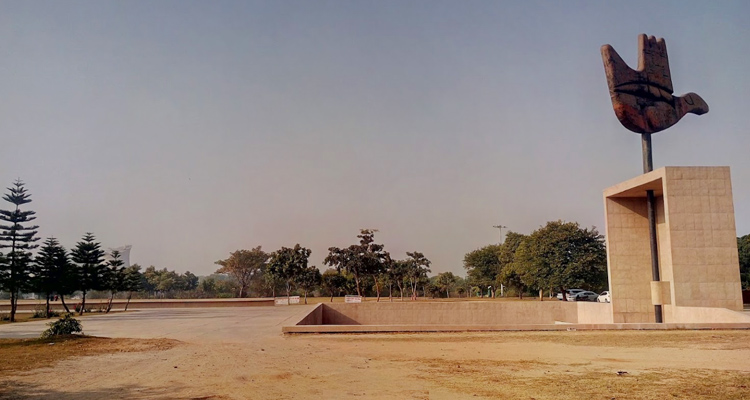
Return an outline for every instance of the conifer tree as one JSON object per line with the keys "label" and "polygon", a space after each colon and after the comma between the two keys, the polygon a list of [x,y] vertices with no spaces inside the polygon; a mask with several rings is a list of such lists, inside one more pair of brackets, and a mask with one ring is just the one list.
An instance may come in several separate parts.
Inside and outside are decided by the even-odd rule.
{"label": "conifer tree", "polygon": [[45,240],[36,257],[32,270],[34,276],[33,281],[33,287],[35,291],[45,293],[46,301],[47,319],[50,315],[49,299],[51,294],[56,292],[61,295],[66,292],[71,283],[74,278],[72,265],[66,250],[53,236]]}
{"label": "conifer tree", "polygon": [[125,269],[125,288],[123,291],[128,290],[128,301],[125,305],[125,311],[128,311],[128,307],[130,304],[130,300],[133,296],[133,292],[141,291],[141,282],[143,279],[143,274],[141,274],[141,266],[137,264],[133,264]]}
{"label": "conifer tree", "polygon": [[86,233],[81,241],[76,244],[76,248],[72,250],[71,257],[76,266],[78,278],[78,282],[77,289],[82,291],[82,300],[79,315],[82,315],[85,309],[86,293],[92,290],[103,290],[107,288],[108,273],[108,269],[104,261],[105,252],[101,249],[99,244],[92,233]]}
{"label": "conifer tree", "polygon": [[141,290],[142,286],[142,280],[143,278],[140,272],[140,267],[137,263],[125,268],[124,275],[125,273],[124,289],[122,290],[127,290],[128,292],[127,302],[125,306],[125,311],[127,311],[130,301],[132,297],[132,292]]}
{"label": "conifer tree", "polygon": [[20,206],[31,202],[31,196],[27,192],[22,181],[17,179],[2,198],[15,206],[12,210],[0,210],[0,249],[8,249],[7,253],[0,259],[0,287],[10,292],[11,300],[11,306],[10,321],[14,323],[18,298],[22,290],[30,287],[30,268],[33,261],[31,251],[39,245],[33,243],[40,239],[36,237],[38,226],[25,224],[36,219],[34,211],[21,211]]}
{"label": "conifer tree", "polygon": [[114,296],[118,292],[127,290],[127,280],[126,269],[123,265],[124,263],[120,257],[120,252],[117,250],[113,250],[110,254],[110,259],[107,263],[108,267],[109,267],[108,278],[106,285],[110,292],[110,297],[106,312],[107,314],[111,309]]}

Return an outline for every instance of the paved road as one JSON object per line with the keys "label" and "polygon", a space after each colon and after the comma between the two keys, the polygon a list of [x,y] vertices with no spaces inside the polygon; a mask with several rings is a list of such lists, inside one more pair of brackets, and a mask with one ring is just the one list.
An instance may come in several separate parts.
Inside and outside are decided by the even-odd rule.
{"label": "paved road", "polygon": [[[94,336],[138,338],[171,338],[184,341],[200,342],[206,340],[215,340],[237,342],[252,341],[261,337],[280,335],[282,326],[290,324],[312,308],[312,304],[291,306],[234,308],[159,309],[145,310],[121,313],[88,316],[81,319],[85,334]],[[27,338],[38,337],[46,327],[47,320],[0,325],[0,338]]]}

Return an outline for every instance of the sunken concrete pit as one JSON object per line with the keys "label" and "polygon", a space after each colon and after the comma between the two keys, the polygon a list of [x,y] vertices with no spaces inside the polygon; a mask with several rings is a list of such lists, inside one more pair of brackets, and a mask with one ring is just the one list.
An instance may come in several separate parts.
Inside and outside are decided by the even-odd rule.
{"label": "sunken concrete pit", "polygon": [[635,329],[750,329],[750,317],[744,313],[730,311],[723,322],[716,322],[715,317],[701,318],[697,316],[689,322],[679,323],[613,323],[611,303],[568,302],[551,300],[542,302],[536,301],[473,301],[439,302],[422,301],[412,302],[372,302],[355,304],[335,303],[320,303],[292,324],[282,328],[283,333],[364,333],[387,332],[438,332],[461,331],[525,331]]}

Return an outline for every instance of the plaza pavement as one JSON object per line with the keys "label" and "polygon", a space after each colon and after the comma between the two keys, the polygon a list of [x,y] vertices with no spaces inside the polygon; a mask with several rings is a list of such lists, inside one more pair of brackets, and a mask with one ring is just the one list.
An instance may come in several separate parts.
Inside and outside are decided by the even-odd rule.
{"label": "plaza pavement", "polygon": [[[80,319],[85,334],[95,336],[118,338],[168,338],[191,342],[210,341],[223,341],[242,342],[265,337],[282,335],[281,329],[285,324],[289,324],[299,315],[309,312],[313,305],[295,305],[291,306],[232,308],[159,309],[148,309],[122,313],[104,314],[92,314]],[[0,325],[0,338],[37,338],[50,320],[34,321]]]}

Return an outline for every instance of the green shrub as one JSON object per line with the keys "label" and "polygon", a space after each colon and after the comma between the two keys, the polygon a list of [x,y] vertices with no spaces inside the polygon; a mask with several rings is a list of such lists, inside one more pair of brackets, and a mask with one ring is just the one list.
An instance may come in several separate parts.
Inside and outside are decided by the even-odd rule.
{"label": "green shrub", "polygon": [[32,318],[36,319],[37,318],[46,318],[47,316],[45,311],[45,307],[42,305],[40,306],[35,307],[34,314],[33,312]]}
{"label": "green shrub", "polygon": [[48,323],[49,328],[40,335],[42,339],[60,335],[69,335],[77,333],[83,333],[81,323],[70,314],[65,314],[63,317],[55,321]]}
{"label": "green shrub", "polygon": [[[82,307],[80,303],[75,306],[75,312],[80,312]],[[84,309],[84,313],[90,313],[92,312],[92,308],[90,307],[88,307]]]}
{"label": "green shrub", "polygon": [[[35,309],[32,318],[36,319],[39,318],[47,318],[47,314],[45,312],[46,306],[44,305],[39,305],[35,307]],[[60,316],[60,313],[56,311],[50,310],[49,312],[49,316],[51,317],[55,317]]]}

